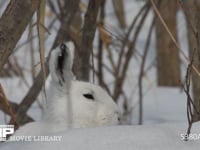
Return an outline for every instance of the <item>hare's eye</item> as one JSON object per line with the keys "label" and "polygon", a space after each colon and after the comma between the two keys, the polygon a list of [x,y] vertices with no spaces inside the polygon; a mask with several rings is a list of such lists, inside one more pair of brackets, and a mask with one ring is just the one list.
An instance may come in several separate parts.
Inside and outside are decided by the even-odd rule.
{"label": "hare's eye", "polygon": [[94,98],[92,94],[87,93],[82,95],[86,98],[94,101]]}

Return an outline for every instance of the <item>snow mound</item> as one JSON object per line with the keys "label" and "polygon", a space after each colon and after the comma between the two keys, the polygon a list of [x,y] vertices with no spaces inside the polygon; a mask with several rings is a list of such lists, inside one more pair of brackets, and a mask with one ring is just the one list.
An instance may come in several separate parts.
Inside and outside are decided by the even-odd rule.
{"label": "snow mound", "polygon": [[7,142],[0,145],[0,150],[13,150],[11,149],[30,150],[64,150],[107,150],[105,149],[114,150],[159,150],[178,150],[176,149],[186,150],[190,149],[195,150],[199,150],[200,139],[199,134],[200,136],[200,124],[196,123],[192,130],[192,135],[196,135],[192,139],[188,141],[184,141],[182,136],[185,132],[187,125],[180,123],[178,124],[166,124],[154,125],[132,126],[123,126],[105,127],[78,129],[71,129],[66,131],[62,133],[57,133],[56,135],[62,136],[61,141],[47,142]]}

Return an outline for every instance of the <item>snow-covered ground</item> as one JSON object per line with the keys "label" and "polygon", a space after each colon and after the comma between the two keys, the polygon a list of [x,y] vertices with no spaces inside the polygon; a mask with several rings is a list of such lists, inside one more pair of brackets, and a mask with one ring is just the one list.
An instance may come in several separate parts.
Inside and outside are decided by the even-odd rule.
{"label": "snow-covered ground", "polygon": [[106,150],[178,150],[176,149],[183,150],[199,150],[200,142],[200,135],[199,131],[200,131],[199,123],[194,126],[193,131],[193,136],[190,141],[183,141],[183,135],[185,131],[186,124],[164,124],[154,125],[132,126],[123,126],[107,127],[84,129],[74,129],[66,131],[63,133],[59,133],[55,136],[61,136],[61,141],[43,142],[19,142],[5,143],[0,146],[0,150],[11,150],[15,149],[26,150],[56,150],[54,149],[61,150]]}

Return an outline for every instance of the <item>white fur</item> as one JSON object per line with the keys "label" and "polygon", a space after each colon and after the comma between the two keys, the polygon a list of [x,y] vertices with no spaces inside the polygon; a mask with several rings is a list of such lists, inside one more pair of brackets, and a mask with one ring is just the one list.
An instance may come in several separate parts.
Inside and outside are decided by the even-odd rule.
{"label": "white fur", "polygon": [[[57,62],[57,58],[61,55],[61,51],[59,47],[52,51],[50,62],[50,73],[51,79],[49,87],[47,94],[47,107],[44,116],[42,120],[38,122],[30,123],[19,129],[16,133],[16,135],[42,135],[71,128],[93,127],[97,126],[108,125],[114,125],[118,124],[119,111],[117,106],[112,99],[103,89],[96,85],[90,83],[73,80],[74,79],[72,71],[71,71],[73,63],[74,55],[74,46],[72,42],[65,43],[68,48],[67,50],[67,56],[65,61],[64,70],[64,81],[60,80],[60,73],[56,70]],[[95,99],[89,99],[83,95],[88,94],[92,95]],[[62,83],[59,82],[62,81]]]}

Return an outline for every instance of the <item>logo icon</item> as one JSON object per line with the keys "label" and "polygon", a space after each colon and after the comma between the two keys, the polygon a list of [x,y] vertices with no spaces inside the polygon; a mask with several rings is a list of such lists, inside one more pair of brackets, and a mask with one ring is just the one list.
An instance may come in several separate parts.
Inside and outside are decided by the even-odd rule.
{"label": "logo icon", "polygon": [[14,133],[14,125],[0,125],[0,141],[7,141],[5,140],[9,137],[7,136],[10,135]]}

